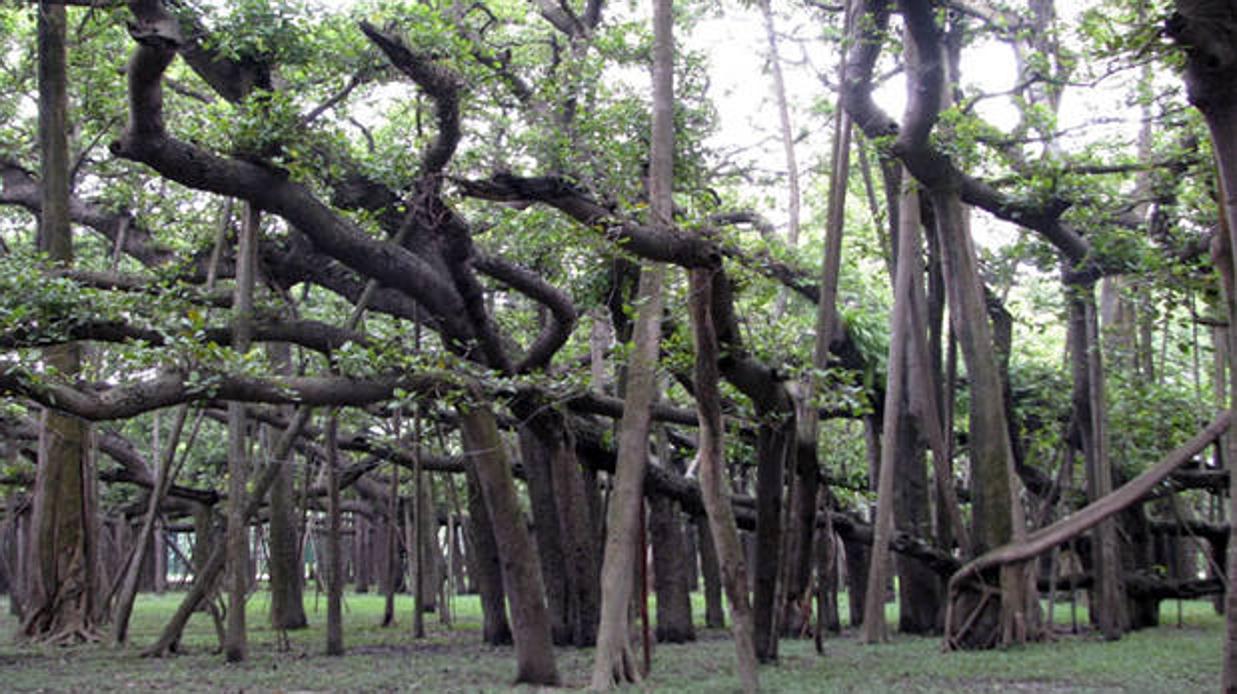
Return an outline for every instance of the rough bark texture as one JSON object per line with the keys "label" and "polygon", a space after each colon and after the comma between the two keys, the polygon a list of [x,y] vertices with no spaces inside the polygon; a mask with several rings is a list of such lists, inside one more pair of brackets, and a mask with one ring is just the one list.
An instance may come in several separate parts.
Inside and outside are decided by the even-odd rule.
{"label": "rough bark texture", "polygon": [[[99,618],[97,599],[97,513],[94,469],[88,443],[90,432],[83,421],[45,408],[40,422],[29,560],[27,566],[23,635],[36,640],[65,643],[96,639],[95,626]],[[69,209],[71,173],[69,168],[66,29],[65,6],[41,1],[38,8],[39,137],[43,186],[37,245],[53,262],[69,265],[74,260]],[[69,343],[44,351],[44,365],[70,379],[80,370],[80,347]]]}
{"label": "rough bark texture", "polygon": [[[796,425],[792,415],[786,421],[764,422],[760,425],[757,440],[756,526],[753,573],[754,582],[753,599],[753,613],[757,659],[762,662],[773,662],[777,659],[779,634],[777,596],[783,532],[783,499],[784,475],[793,444]],[[776,413],[760,412],[764,420],[776,417]]]}
{"label": "rough bark texture", "polygon": [[641,560],[637,552],[637,533],[643,521],[640,514],[642,492],[649,453],[650,409],[655,398],[656,380],[655,373],[660,337],[660,323],[662,311],[661,287],[665,269],[659,265],[649,265],[641,274],[633,353],[628,365],[624,401],[624,411],[619,430],[619,451],[607,515],[605,550],[601,575],[601,613],[591,686],[598,690],[607,690],[621,683],[639,681],[641,676],[629,642],[629,607],[632,597],[632,568]]}
{"label": "rough bark texture", "polygon": [[510,607],[510,616],[517,661],[516,682],[553,686],[560,683],[552,646],[549,615],[535,548],[517,496],[510,464],[493,413],[478,402],[460,408],[460,424],[468,459],[475,471],[485,504],[489,514],[498,551],[503,580]]}
{"label": "rough bark texture", "polygon": [[573,631],[569,613],[569,601],[571,594],[567,575],[568,569],[564,554],[558,510],[551,475],[551,452],[528,427],[524,425],[519,432],[521,458],[527,484],[537,546],[552,625],[552,637],[555,645],[566,645],[573,641]]}
{"label": "rough bark texture", "polygon": [[[972,239],[962,206],[956,195],[943,191],[932,196],[944,261],[952,320],[970,377],[971,409],[970,413],[973,540],[975,551],[981,552],[1021,537],[1025,530],[1020,501],[1015,491],[1014,463],[1005,418],[1004,401]],[[966,620],[974,616],[969,638],[957,644],[966,647],[982,647],[1023,642],[1032,637],[1032,616],[1028,613],[1031,588],[1023,571],[1008,570],[1001,574],[1000,600],[994,602],[980,593],[966,593],[949,607],[954,619]],[[960,633],[961,621],[956,625],[946,625]]]}

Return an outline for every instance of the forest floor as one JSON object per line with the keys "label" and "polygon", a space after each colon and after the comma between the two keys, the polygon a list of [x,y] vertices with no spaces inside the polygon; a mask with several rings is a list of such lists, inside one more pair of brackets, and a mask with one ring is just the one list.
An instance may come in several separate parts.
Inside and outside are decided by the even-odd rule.
{"label": "forest floor", "polygon": [[[512,649],[479,644],[479,607],[474,596],[453,599],[456,624],[451,630],[441,624],[437,615],[426,615],[427,639],[415,640],[411,635],[411,599],[398,597],[399,625],[385,629],[378,627],[384,601],[380,596],[349,594],[345,600],[345,657],[323,656],[325,598],[306,597],[311,628],[287,634],[290,648],[280,649],[278,635],[267,625],[267,594],[258,592],[249,604],[250,646],[248,662],[227,666],[216,652],[215,632],[208,615],[195,615],[186,632],[181,655],[162,659],[143,659],[137,651],[153,641],[178,602],[180,594],[142,595],[135,609],[131,647],[118,649],[99,644],[70,647],[37,646],[0,638],[0,691],[91,692],[109,691],[246,692],[423,691],[427,692],[538,691],[508,686],[515,669]],[[886,646],[860,646],[850,631],[826,640],[824,656],[817,655],[810,640],[783,640],[779,665],[762,667],[760,674],[765,692],[1193,692],[1218,690],[1224,623],[1207,601],[1184,602],[1179,627],[1177,602],[1164,602],[1162,627],[1138,632],[1109,644],[1092,634],[1063,635],[1052,641],[1015,649],[974,653],[941,653],[940,638],[897,636]],[[651,676],[636,690],[652,692],[722,692],[738,690],[728,632],[703,629],[696,644],[655,646]],[[566,688],[584,689],[589,677],[591,650],[559,649],[558,663]],[[14,634],[17,620],[0,609],[0,634]],[[1057,624],[1070,624],[1068,608],[1058,605]]]}

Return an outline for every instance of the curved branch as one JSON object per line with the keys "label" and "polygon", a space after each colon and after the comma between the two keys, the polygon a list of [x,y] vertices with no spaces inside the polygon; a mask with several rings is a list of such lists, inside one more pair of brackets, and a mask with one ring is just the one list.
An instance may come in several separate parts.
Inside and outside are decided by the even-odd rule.
{"label": "curved branch", "polygon": [[474,198],[502,202],[539,202],[556,208],[581,224],[603,230],[607,237],[636,255],[652,260],[671,263],[685,267],[712,267],[719,261],[719,254],[715,245],[705,239],[676,230],[663,230],[619,219],[613,211],[595,202],[586,194],[561,177],[551,176],[527,178],[500,173],[485,181],[456,179],[463,193]]}
{"label": "curved branch", "polygon": [[478,253],[473,259],[473,268],[505,284],[548,308],[550,312],[550,319],[522,359],[515,367],[516,373],[524,373],[545,367],[570,336],[578,316],[570,297],[564,292],[551,285],[534,272],[498,257]]}
{"label": "curved branch", "polygon": [[393,65],[409,77],[434,100],[439,135],[424,153],[420,174],[424,177],[440,174],[451,158],[461,138],[459,104],[459,92],[463,82],[454,72],[442,66],[433,64],[429,56],[411,51],[399,38],[378,29],[365,20],[359,26],[364,35],[384,53]]}
{"label": "curved branch", "polygon": [[360,273],[413,296],[441,321],[445,333],[459,351],[466,353],[475,336],[463,302],[452,283],[437,272],[428,262],[399,246],[374,239],[327,208],[309,190],[272,168],[236,159],[226,159],[166,134],[163,123],[161,77],[176,52],[173,40],[134,31],[139,44],[129,68],[130,122],[119,140],[111,144],[114,154],[148,165],[167,178],[196,189],[244,199],[258,207],[278,214],[311,239],[317,247]]}
{"label": "curved branch", "polygon": [[[867,136],[878,141],[891,136],[899,136],[889,148],[922,184],[933,189],[957,188],[965,202],[981,208],[998,218],[1035,231],[1075,264],[1080,275],[1099,277],[1106,269],[1092,255],[1091,245],[1074,229],[1059,219],[1069,206],[1067,201],[1056,197],[1041,204],[1011,198],[979,180],[965,174],[942,152],[926,140],[925,122],[921,119],[913,119],[906,135],[901,134],[899,124],[876,104],[872,94],[872,75],[883,44],[890,13],[889,0],[860,1],[856,14],[866,18],[855,23],[856,31],[862,33],[853,40],[846,60],[842,85],[842,105]],[[911,36],[916,43],[930,40],[930,33],[923,25],[922,12],[914,12]],[[919,3],[911,3],[912,8],[923,6]]]}

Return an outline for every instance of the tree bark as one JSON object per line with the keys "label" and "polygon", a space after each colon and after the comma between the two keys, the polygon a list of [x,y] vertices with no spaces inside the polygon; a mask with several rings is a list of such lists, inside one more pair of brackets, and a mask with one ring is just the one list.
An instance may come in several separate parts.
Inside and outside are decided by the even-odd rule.
{"label": "tree bark", "polygon": [[651,406],[654,400],[662,307],[661,287],[665,270],[661,264],[651,264],[641,272],[637,302],[639,306],[634,334],[634,349],[627,368],[623,415],[619,427],[619,450],[607,514],[605,547],[601,575],[601,610],[591,687],[596,690],[608,690],[622,683],[640,681],[641,675],[629,642],[629,606],[632,594],[631,568],[640,560],[636,549],[637,531],[643,520],[640,515],[641,498],[648,457]]}
{"label": "tree bark", "polygon": [[[97,639],[95,629],[99,616],[97,562],[98,523],[93,461],[89,451],[90,430],[82,420],[43,409],[38,446],[29,561],[27,565],[23,635],[34,640],[65,643]],[[38,11],[39,140],[43,183],[38,231],[38,247],[54,263],[69,267],[73,261],[73,244],[69,210],[71,179],[68,145],[66,18],[64,5],[40,1]],[[81,348],[71,343],[44,350],[43,360],[48,370],[71,380],[80,370]]]}
{"label": "tree bark", "polygon": [[338,410],[332,410],[328,416],[326,427],[327,458],[325,462],[328,505],[328,526],[326,540],[326,556],[327,614],[325,651],[327,655],[336,656],[344,654],[344,641],[342,617],[343,580],[342,521],[340,503],[338,429]]}
{"label": "tree bark", "polygon": [[555,662],[546,599],[534,545],[518,500],[511,469],[493,412],[482,404],[483,397],[478,393],[474,401],[460,408],[460,424],[469,463],[474,468],[485,505],[489,512],[511,614],[511,623],[517,661],[516,681],[520,683],[555,686],[560,682]]}
{"label": "tree bark", "polygon": [[[1094,297],[1094,287],[1087,287],[1083,302],[1088,350],[1086,354],[1092,442],[1088,457],[1087,481],[1088,495],[1092,502],[1108,495],[1112,491],[1113,474],[1108,454],[1107,419],[1104,391],[1104,375],[1101,360],[1098,320]],[[1092,560],[1098,580],[1094,590],[1096,611],[1101,632],[1108,641],[1118,639],[1129,627],[1126,598],[1120,576],[1120,551],[1115,520],[1107,520],[1098,524],[1092,535]]]}
{"label": "tree bark", "polygon": [[[1237,273],[1237,95],[1232,86],[1237,79],[1237,56],[1232,52],[1231,37],[1237,29],[1237,9],[1232,1],[1176,0],[1176,10],[1166,25],[1166,33],[1186,49],[1185,79],[1189,100],[1202,114],[1207,123],[1219,171],[1221,235],[1227,238],[1219,245],[1229,248],[1224,261],[1217,264],[1225,281],[1229,330],[1229,385],[1230,411],[1237,408],[1237,315],[1237,299],[1234,278]],[[1229,550],[1227,563],[1226,632],[1222,685],[1225,692],[1237,692],[1237,551]],[[1237,474],[1230,474],[1231,532],[1229,548],[1237,548]],[[1228,444],[1229,461],[1237,460],[1237,436],[1230,434]]]}
{"label": "tree bark", "polygon": [[[308,622],[303,603],[303,559],[300,552],[301,544],[298,529],[298,519],[294,493],[294,465],[281,463],[279,472],[271,487],[269,510],[269,564],[271,598],[269,614],[272,628],[280,631],[307,628]],[[287,344],[280,344],[269,349],[276,370],[291,374],[291,354]],[[267,429],[267,445],[271,443],[269,438],[274,433]],[[353,541],[364,547],[359,536]]]}
{"label": "tree bark", "polygon": [[[624,410],[619,427],[618,458],[606,521],[606,535],[601,577],[601,612],[591,683],[593,690],[607,691],[622,683],[639,681],[640,677],[629,643],[628,609],[632,587],[630,571],[635,562],[636,529],[642,524],[641,496],[648,455],[651,407],[655,399],[656,375],[662,313],[662,287],[665,269],[659,262],[648,265],[640,272],[634,342],[625,382]],[[651,125],[648,184],[650,220],[655,227],[666,231],[673,227],[674,107],[673,69],[674,65],[673,13],[670,0],[653,0],[653,28],[654,32],[652,90],[653,112]]]}
{"label": "tree bark", "polygon": [[[971,396],[970,423],[973,533],[971,539],[978,553],[1025,536],[1025,523],[1016,484],[1013,457],[1005,415],[1004,398],[973,245],[966,213],[956,193],[945,190],[931,192],[940,246],[944,251],[943,258],[952,323],[959,340],[969,376]],[[1001,597],[999,604],[970,592],[958,592],[948,610],[955,619],[964,620],[976,614],[969,639],[955,642],[966,648],[1025,642],[1034,635],[1033,590],[1025,567],[1013,567],[1000,573]],[[947,624],[947,633],[962,626]]]}
{"label": "tree bark", "polygon": [[779,636],[777,594],[783,532],[783,499],[784,475],[789,457],[793,451],[796,425],[792,414],[787,421],[767,421],[778,417],[777,412],[759,412],[762,420],[758,430],[756,451],[757,461],[756,508],[757,520],[755,538],[753,613],[757,659],[762,663],[777,661]]}
{"label": "tree bark", "polygon": [[555,645],[567,645],[573,641],[573,626],[569,618],[571,592],[567,575],[568,569],[563,546],[558,508],[552,481],[551,462],[552,450],[541,442],[526,422],[518,431],[520,447],[541,568],[552,625],[552,637]]}
{"label": "tree bark", "polygon": [[705,602],[705,623],[708,628],[725,628],[725,623],[722,598],[722,589],[719,562],[707,516],[696,516],[694,524],[698,539],[701,571]]}
{"label": "tree bark", "polygon": [[700,428],[698,449],[700,489],[709,522],[710,533],[717,552],[722,581],[730,607],[731,626],[737,655],[736,663],[743,690],[749,693],[759,690],[752,609],[748,598],[746,568],[732,509],[728,499],[728,486],[724,473],[724,454],[718,362],[720,356],[711,305],[713,294],[713,271],[706,269],[693,269],[689,275],[689,302],[696,353],[695,365],[696,397]]}
{"label": "tree bark", "polygon": [[514,642],[507,616],[505,593],[498,549],[490,516],[485,504],[475,470],[470,467],[467,471],[469,517],[468,530],[472,550],[469,554],[469,567],[480,596],[483,617],[482,630],[483,641],[491,645],[505,645]]}
{"label": "tree bark", "polygon": [[900,197],[898,246],[899,250],[895,267],[894,306],[891,316],[887,383],[884,404],[880,465],[877,482],[877,507],[873,533],[873,547],[865,592],[863,625],[860,640],[869,645],[887,640],[884,610],[887,584],[890,579],[890,554],[887,548],[894,529],[895,456],[900,452],[897,440],[900,420],[910,417],[906,410],[907,342],[916,338],[907,334],[911,326],[912,282],[917,280],[913,275],[917,265],[911,255],[918,252],[919,198],[908,182]]}
{"label": "tree bark", "polygon": [[[247,640],[245,607],[251,580],[249,538],[245,506],[249,467],[245,413],[243,402],[228,402],[228,484],[229,496],[227,518],[228,613],[224,652],[227,662],[240,662],[247,658]],[[248,352],[252,339],[253,301],[256,267],[257,237],[260,225],[260,213],[254,205],[247,204],[237,243],[237,264],[233,308],[233,349],[242,354]]]}
{"label": "tree bark", "polygon": [[686,564],[692,558],[687,554],[680,514],[675,503],[665,496],[649,499],[649,534],[652,546],[655,590],[657,598],[656,613],[656,638],[659,643],[683,643],[695,640]]}

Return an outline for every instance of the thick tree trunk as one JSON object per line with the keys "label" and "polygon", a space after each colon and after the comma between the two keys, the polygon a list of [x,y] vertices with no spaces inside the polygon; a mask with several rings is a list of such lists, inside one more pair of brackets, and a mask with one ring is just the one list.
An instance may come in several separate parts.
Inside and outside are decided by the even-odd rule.
{"label": "thick tree trunk", "polygon": [[[1184,46],[1187,56],[1185,78],[1189,100],[1202,113],[1208,125],[1219,172],[1221,234],[1226,238],[1219,244],[1228,248],[1217,265],[1225,282],[1229,329],[1229,386],[1230,410],[1237,409],[1237,316],[1237,287],[1233,284],[1237,265],[1237,92],[1232,88],[1237,76],[1237,59],[1232,50],[1231,38],[1237,29],[1237,8],[1232,0],[1224,2],[1206,2],[1202,0],[1176,0],[1176,11],[1167,23],[1166,32]],[[1237,692],[1237,548],[1237,484],[1237,474],[1230,474],[1231,532],[1227,565],[1226,621],[1227,625],[1222,685],[1225,692]],[[1229,462],[1237,459],[1237,436],[1230,433],[1227,448]]]}
{"label": "thick tree trunk", "polygon": [[793,534],[788,546],[788,568],[785,590],[787,608],[792,610],[809,594],[814,563],[814,546],[816,530],[817,504],[819,496],[821,477],[817,468],[816,441],[816,432],[810,431],[805,425],[808,418],[806,402],[796,402],[796,440],[794,446],[794,473],[796,477],[791,502],[791,525],[788,532]]}
{"label": "thick tree trunk", "polygon": [[757,443],[756,527],[755,547],[753,611],[757,659],[762,662],[776,662],[778,653],[778,607],[776,603],[779,568],[781,563],[784,474],[789,456],[792,452],[796,426],[793,416],[782,422],[767,422],[776,414],[762,411]]}
{"label": "thick tree trunk", "polygon": [[[895,438],[894,511],[897,529],[916,537],[931,538],[933,534],[924,454],[925,446],[919,434],[919,420],[912,417],[900,417]],[[938,574],[920,560],[903,555],[897,555],[895,562],[898,578],[899,632],[913,634],[926,634],[939,633],[943,616],[942,583]],[[915,388],[914,379],[910,379],[909,388]]]}
{"label": "thick tree trunk", "polygon": [[[96,639],[95,626],[99,618],[97,563],[98,526],[93,463],[89,450],[89,430],[83,421],[44,409],[38,445],[29,563],[25,589],[26,605],[22,634],[35,640],[64,643]],[[38,8],[39,139],[42,164],[42,205],[39,219],[38,246],[55,264],[70,265],[74,257],[69,215],[71,173],[69,168],[66,29],[65,6],[43,1]],[[45,350],[43,362],[50,369],[72,379],[80,367],[80,347],[68,344]]]}
{"label": "thick tree trunk", "polygon": [[[269,544],[268,563],[270,578],[270,619],[272,628],[279,630],[301,629],[309,626],[303,604],[303,562],[300,551],[301,545],[298,529],[298,518],[294,492],[294,466],[288,463],[281,465],[270,491],[269,518]],[[291,353],[286,343],[269,349],[276,370],[291,374]],[[273,432],[268,430],[266,440],[269,446]],[[359,535],[353,542],[361,543]]]}
{"label": "thick tree trunk", "polygon": [[690,559],[686,549],[681,518],[675,503],[667,497],[658,496],[649,499],[649,534],[652,546],[655,590],[657,596],[656,617],[656,638],[658,642],[679,643],[694,641],[695,637],[690,596],[688,586],[686,564]]}
{"label": "thick tree trunk", "polygon": [[871,551],[869,545],[846,536],[842,538],[845,555],[844,560],[846,571],[846,585],[849,607],[848,611],[849,625],[855,628],[862,627],[866,610],[865,605]]}
{"label": "thick tree trunk", "polygon": [[517,496],[512,472],[493,413],[482,404],[482,396],[478,395],[477,400],[460,408],[460,423],[469,465],[473,468],[491,521],[505,588],[510,606],[512,631],[517,657],[516,682],[552,686],[560,683],[552,646],[549,615],[535,548]]}
{"label": "thick tree trunk", "polygon": [[469,555],[469,566],[480,596],[483,617],[482,632],[483,642],[493,645],[512,644],[512,632],[507,618],[505,594],[498,550],[488,509],[485,506],[479,483],[473,470],[467,471],[469,518],[468,529],[472,551]]}
{"label": "thick tree trunk", "polygon": [[552,625],[552,637],[555,645],[567,645],[573,641],[573,626],[569,617],[571,592],[567,575],[568,571],[560,529],[559,508],[552,483],[551,460],[552,452],[526,424],[519,429],[520,447],[541,568]]}
{"label": "thick tree trunk", "polygon": [[[1025,524],[1016,484],[1013,455],[1005,416],[1004,399],[967,213],[955,191],[933,191],[931,196],[945,273],[952,323],[959,340],[969,377],[971,401],[970,411],[973,542],[976,553],[1025,537]],[[951,646],[980,647],[1024,642],[1033,637],[1036,627],[1033,600],[1034,591],[1025,566],[1004,568],[1000,573],[1001,600],[988,600],[980,590],[958,590],[948,610],[957,623],[945,625],[948,633],[956,634]],[[971,628],[960,629],[969,620]]]}

